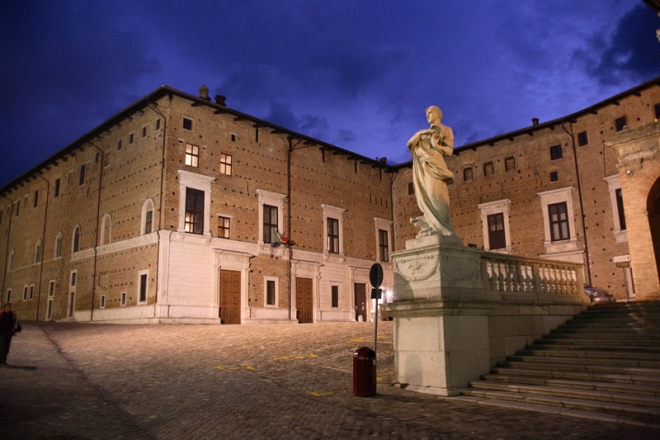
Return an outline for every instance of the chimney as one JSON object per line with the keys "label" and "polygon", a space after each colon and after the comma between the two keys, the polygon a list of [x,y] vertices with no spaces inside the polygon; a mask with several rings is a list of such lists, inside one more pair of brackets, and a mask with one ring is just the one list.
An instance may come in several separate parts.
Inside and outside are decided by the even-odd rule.
{"label": "chimney", "polygon": [[533,126],[537,126],[539,123],[539,119],[537,118],[532,118],[532,122]]}
{"label": "chimney", "polygon": [[380,163],[384,165],[388,164],[387,163],[387,158],[385,157],[381,157],[379,160]]}
{"label": "chimney", "polygon": [[207,100],[205,101],[210,101],[209,94],[208,96],[209,91],[208,87],[204,85],[203,86],[199,88],[200,99]]}
{"label": "chimney", "polygon": [[215,95],[215,100],[216,104],[222,106],[222,107],[226,107],[226,97],[221,95]]}

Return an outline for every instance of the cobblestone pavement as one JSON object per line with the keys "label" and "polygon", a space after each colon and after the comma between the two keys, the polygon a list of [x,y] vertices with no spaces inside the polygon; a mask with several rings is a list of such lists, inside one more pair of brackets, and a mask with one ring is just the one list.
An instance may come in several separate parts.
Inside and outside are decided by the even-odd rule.
{"label": "cobblestone pavement", "polygon": [[143,326],[61,323],[23,323],[24,331],[14,338],[8,366],[0,369],[0,439],[54,438],[63,439],[162,439],[359,438],[363,437],[464,439],[573,438],[587,439],[660,438],[660,430],[481,405],[407,391],[391,385],[394,381],[391,322],[379,324],[378,361],[378,397],[361,399],[352,395],[352,357],[357,347],[373,345],[373,325],[368,323],[330,323],[307,325],[185,326]]}

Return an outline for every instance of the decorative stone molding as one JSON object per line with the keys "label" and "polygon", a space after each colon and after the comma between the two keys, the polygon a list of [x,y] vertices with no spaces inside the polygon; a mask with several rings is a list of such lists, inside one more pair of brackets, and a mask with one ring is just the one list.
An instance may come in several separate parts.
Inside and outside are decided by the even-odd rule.
{"label": "decorative stone molding", "polygon": [[428,279],[437,272],[438,266],[438,253],[432,253],[421,256],[417,255],[409,257],[404,257],[394,260],[394,271],[408,281],[420,281]]}

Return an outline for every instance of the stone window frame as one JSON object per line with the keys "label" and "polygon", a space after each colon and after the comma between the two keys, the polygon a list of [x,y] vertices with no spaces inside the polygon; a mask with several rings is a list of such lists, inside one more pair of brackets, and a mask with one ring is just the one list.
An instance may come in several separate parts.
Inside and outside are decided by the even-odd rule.
{"label": "stone window frame", "polygon": [[38,239],[36,243],[35,244],[34,263],[38,264],[42,262],[43,248],[43,244],[41,239]]}
{"label": "stone window frame", "polygon": [[28,298],[31,302],[34,298],[34,295],[35,285],[33,284],[32,283],[29,287],[29,294]]}
{"label": "stone window frame", "polygon": [[258,236],[258,243],[260,246],[267,245],[264,241],[264,205],[276,207],[278,211],[278,223],[277,225],[279,233],[283,233],[279,229],[284,226],[284,201],[286,195],[262,189],[257,189],[256,191],[258,198],[258,216],[259,214],[258,223],[259,227]]}
{"label": "stone window frame", "polygon": [[[144,235],[147,234],[155,232],[153,226],[154,224],[155,204],[152,198],[147,198],[143,203],[141,210],[140,235]],[[149,212],[151,212],[151,221],[150,230],[151,231],[147,232],[147,217]]]}
{"label": "stone window frame", "polygon": [[[143,304],[148,304],[149,282],[149,269],[145,269],[137,271],[137,305]],[[144,291],[143,293],[142,286],[142,280],[144,276],[145,282]],[[144,292],[144,300],[142,298]]]}
{"label": "stone window frame", "polygon": [[[233,216],[228,214],[217,213],[218,223],[218,233],[217,237],[224,239],[231,239],[231,227]],[[226,237],[224,234],[220,234],[220,231],[226,231]],[[224,220],[227,220],[227,227],[224,226]]]}
{"label": "stone window frame", "polygon": [[[269,308],[279,308],[279,277],[276,276],[264,275],[263,280],[264,280],[263,289],[264,298],[263,301],[264,307]],[[268,301],[268,282],[274,282],[274,303],[269,305]]]}
{"label": "stone window frame", "polygon": [[[575,219],[573,200],[573,186],[561,188],[536,193],[540,198],[542,214],[544,226],[544,244],[547,254],[577,249],[577,229]],[[560,203],[565,202],[567,206],[567,216],[569,231],[569,239],[557,241],[552,241],[551,236],[549,213],[548,206],[552,204]],[[566,249],[567,243],[571,249]]]}
{"label": "stone window frame", "polygon": [[120,296],[120,307],[125,307],[127,304],[127,292],[122,292]]}
{"label": "stone window frame", "polygon": [[78,269],[75,269],[70,271],[69,279],[68,284],[69,282],[69,288],[71,289],[75,289],[78,283],[77,270]]}
{"label": "stone window frame", "polygon": [[28,293],[29,287],[27,284],[23,286],[23,299],[22,297],[23,302],[27,301],[28,299]]}
{"label": "stone window frame", "polygon": [[12,272],[14,270],[15,262],[15,250],[16,249],[12,248],[9,253],[8,262],[8,272]]}
{"label": "stone window frame", "polygon": [[203,232],[202,236],[211,237],[209,215],[212,190],[211,188],[212,182],[216,180],[215,178],[183,170],[178,170],[179,178],[179,219],[177,232],[185,233],[186,194],[186,189],[189,188],[200,190],[205,192],[204,201],[204,215]]}
{"label": "stone window frame", "polygon": [[104,309],[106,305],[106,296],[104,293],[102,296],[101,294],[99,308],[102,309]]}
{"label": "stone window frame", "polygon": [[627,119],[626,115],[623,115],[623,116],[616,118],[614,122],[614,126],[615,132],[619,132],[627,128]]}
{"label": "stone window frame", "polygon": [[[393,223],[392,221],[380,218],[374,218],[375,235],[376,243],[376,261],[389,262],[391,261],[391,257],[389,254],[392,250],[392,240],[393,236],[392,231]],[[385,261],[380,259],[381,255],[380,230],[386,231],[388,236],[387,245],[388,253],[388,257]]]}
{"label": "stone window frame", "polygon": [[56,285],[56,281],[55,279],[51,279],[50,281],[49,279],[48,296],[50,298],[54,297]]}
{"label": "stone window frame", "polygon": [[337,284],[332,284],[331,287],[331,308],[339,308],[339,290],[340,286]]}
{"label": "stone window frame", "polygon": [[[344,221],[343,217],[346,210],[343,208],[325,204],[321,204],[323,212],[323,253],[326,259],[331,254],[345,257],[344,248],[344,236],[343,229]],[[339,246],[338,253],[334,253],[330,252],[327,236],[328,226],[328,217],[338,221],[339,231]]]}
{"label": "stone window frame", "polygon": [[8,288],[7,290],[6,297],[6,302],[10,303],[11,301],[12,292],[12,288]]}
{"label": "stone window frame", "polygon": [[483,168],[484,175],[485,177],[489,177],[494,175],[494,163],[491,161],[484,163]]}
{"label": "stone window frame", "polygon": [[555,144],[557,145],[552,145],[549,150],[550,152],[550,159],[551,161],[558,160],[563,158],[563,152],[562,145],[560,144]]}
{"label": "stone window frame", "polygon": [[62,231],[58,231],[55,238],[54,254],[54,259],[62,258],[62,253],[63,235]]}
{"label": "stone window frame", "polygon": [[54,179],[54,193],[53,198],[57,198],[61,196],[61,177],[59,176]]}
{"label": "stone window frame", "polygon": [[[611,210],[613,221],[613,234],[617,243],[627,242],[627,229],[621,229],[621,225],[619,217],[619,211],[616,196],[616,191],[621,189],[620,178],[619,174],[615,174],[602,179],[607,183]],[[624,216],[625,214],[625,204],[624,206]]]}
{"label": "stone window frame", "polygon": [[463,169],[463,181],[465,182],[469,182],[474,180],[474,175],[473,170],[471,167],[467,167]]}
{"label": "stone window frame", "polygon": [[[103,245],[108,244],[112,242],[112,217],[110,213],[105,213],[102,218],[101,223],[101,228],[99,236],[99,245]],[[106,237],[106,228],[108,229]]]}
{"label": "stone window frame", "polygon": [[[511,199],[503,199],[500,200],[478,204],[482,226],[482,233],[484,246],[484,250],[501,253],[509,253],[513,251],[510,227],[510,215]],[[496,249],[490,249],[490,241],[488,221],[488,215],[502,214],[504,223],[505,241],[506,246],[504,248]]]}
{"label": "stone window frame", "polygon": [[74,228],[72,236],[71,252],[76,253],[80,251],[81,249],[81,245],[80,240],[81,242],[82,232],[81,227],[78,223]]}

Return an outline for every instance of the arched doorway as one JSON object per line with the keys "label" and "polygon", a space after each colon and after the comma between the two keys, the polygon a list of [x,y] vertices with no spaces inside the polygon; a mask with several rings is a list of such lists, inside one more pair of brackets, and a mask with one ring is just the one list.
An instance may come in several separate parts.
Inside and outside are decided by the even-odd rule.
{"label": "arched doorway", "polygon": [[658,274],[660,274],[660,178],[658,178],[652,186],[647,199],[647,208],[649,225],[654,251],[655,262]]}

